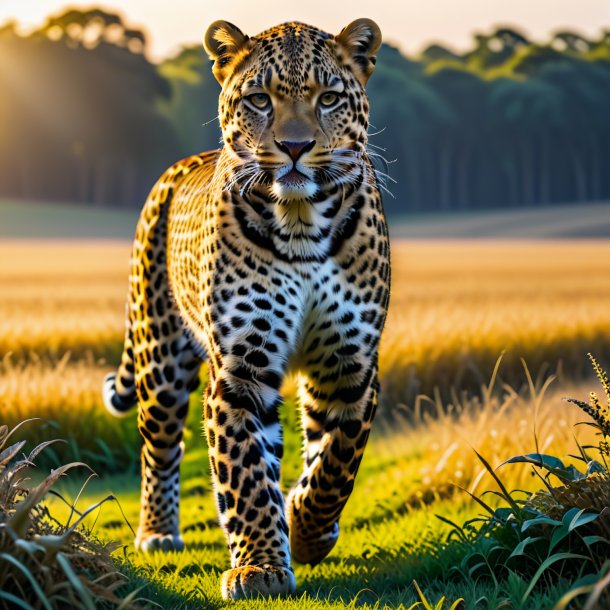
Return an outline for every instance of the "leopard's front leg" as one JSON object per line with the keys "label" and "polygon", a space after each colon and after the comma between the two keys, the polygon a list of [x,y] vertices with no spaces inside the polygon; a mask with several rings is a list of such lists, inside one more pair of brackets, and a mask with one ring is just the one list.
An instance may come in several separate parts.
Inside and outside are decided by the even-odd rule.
{"label": "leopard's front leg", "polygon": [[221,525],[225,531],[231,556],[231,569],[225,572],[222,579],[222,595],[224,599],[250,598],[258,595],[281,596],[294,592],[296,585],[291,563],[287,524],[284,512],[284,502],[280,487],[280,461],[283,449],[281,426],[278,417],[279,395],[277,391],[277,377],[272,373],[265,384],[264,375],[250,380],[243,379],[244,366],[236,365],[231,370],[223,367],[216,371],[212,371],[204,408],[210,461]]}
{"label": "leopard's front leg", "polygon": [[375,365],[366,373],[360,385],[355,387],[337,386],[334,391],[328,392],[315,385],[311,378],[302,380],[301,395],[302,420],[305,437],[305,461],[302,475],[292,489],[287,500],[287,510],[290,529],[291,551],[294,559],[301,563],[316,564],[326,557],[338,540],[340,515],[353,489],[356,475],[366,446],[377,403],[378,384]]}

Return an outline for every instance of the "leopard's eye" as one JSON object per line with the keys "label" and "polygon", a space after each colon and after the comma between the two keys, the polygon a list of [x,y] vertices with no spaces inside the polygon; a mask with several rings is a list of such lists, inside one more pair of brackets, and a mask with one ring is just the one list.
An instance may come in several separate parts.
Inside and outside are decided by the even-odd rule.
{"label": "leopard's eye", "polygon": [[271,100],[270,96],[264,93],[256,93],[250,95],[245,98],[251,105],[260,110],[265,110],[271,107]]}
{"label": "leopard's eye", "polygon": [[339,94],[332,92],[324,92],[319,98],[319,103],[322,107],[329,108],[335,105],[339,100]]}

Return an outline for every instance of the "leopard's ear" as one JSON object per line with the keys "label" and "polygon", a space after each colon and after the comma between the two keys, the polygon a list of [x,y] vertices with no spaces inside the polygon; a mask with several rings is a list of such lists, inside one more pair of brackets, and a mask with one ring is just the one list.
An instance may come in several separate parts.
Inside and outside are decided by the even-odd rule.
{"label": "leopard's ear", "polygon": [[215,77],[222,86],[230,72],[230,68],[236,57],[249,48],[249,37],[242,32],[238,27],[226,21],[218,20],[210,25],[204,37],[204,47],[211,60],[214,61],[213,72]]}
{"label": "leopard's ear", "polygon": [[372,73],[376,62],[376,54],[382,42],[382,37],[380,29],[374,21],[365,18],[361,18],[352,22],[343,29],[334,39],[345,48],[348,53],[351,60],[355,75],[362,84],[364,86]]}

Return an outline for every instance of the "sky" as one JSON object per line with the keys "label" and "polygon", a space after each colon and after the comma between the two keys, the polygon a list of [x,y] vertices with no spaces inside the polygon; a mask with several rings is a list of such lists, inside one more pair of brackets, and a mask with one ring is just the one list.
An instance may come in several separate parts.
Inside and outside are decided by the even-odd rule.
{"label": "sky", "polygon": [[439,42],[459,51],[470,47],[472,32],[489,32],[497,24],[517,27],[535,40],[544,40],[556,29],[570,28],[589,36],[597,36],[603,28],[610,29],[610,0],[298,0],[168,0],[161,2],[150,0],[102,0],[98,2],[66,2],[62,0],[0,0],[0,23],[12,18],[29,27],[40,25],[48,14],[57,14],[66,6],[87,7],[98,5],[122,14],[130,26],[145,29],[149,34],[149,55],[156,61],[177,51],[181,44],[200,42],[207,26],[216,19],[227,19],[251,36],[284,21],[299,20],[337,34],[345,24],[359,17],[370,17],[378,23],[386,41],[395,44],[408,54],[416,54],[432,42]]}

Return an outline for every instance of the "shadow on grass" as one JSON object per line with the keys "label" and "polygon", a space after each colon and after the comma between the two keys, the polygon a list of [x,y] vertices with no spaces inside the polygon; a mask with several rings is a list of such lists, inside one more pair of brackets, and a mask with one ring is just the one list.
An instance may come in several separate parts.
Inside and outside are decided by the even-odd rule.
{"label": "shadow on grass", "polygon": [[305,590],[313,597],[331,602],[353,603],[355,606],[379,604],[383,607],[396,608],[403,604],[407,606],[420,600],[416,595],[412,584],[415,579],[424,589],[442,591],[448,583],[444,577],[448,574],[450,567],[459,563],[461,556],[453,551],[437,556],[435,552],[410,552],[406,549],[402,549],[397,553],[389,553],[380,549],[375,553],[364,552],[361,556],[333,557],[327,558],[321,565],[306,570],[301,576],[300,591]]}
{"label": "shadow on grass", "polygon": [[[266,602],[273,608],[279,607],[318,608],[344,606],[352,608],[363,607],[408,608],[411,604],[420,601],[412,584],[416,579],[427,595],[436,603],[446,592],[456,588],[442,577],[449,572],[449,566],[458,564],[461,557],[452,551],[438,557],[421,550],[417,553],[411,553],[405,548],[392,555],[380,549],[376,553],[341,557],[331,556],[315,567],[297,566],[297,591],[295,595],[281,602],[277,600]],[[125,565],[132,582],[130,589],[143,587],[141,596],[159,605],[165,610],[182,610],[201,608],[216,610],[226,607],[227,603],[220,599],[220,582],[223,569],[212,563],[200,563],[192,562],[180,568],[170,561],[159,570],[160,574],[178,579],[202,576],[202,581],[216,580],[214,594],[195,584],[187,594],[181,593],[162,583],[145,567],[136,567],[132,564]],[[211,546],[189,544],[189,550]],[[454,600],[459,596],[456,590]]]}

